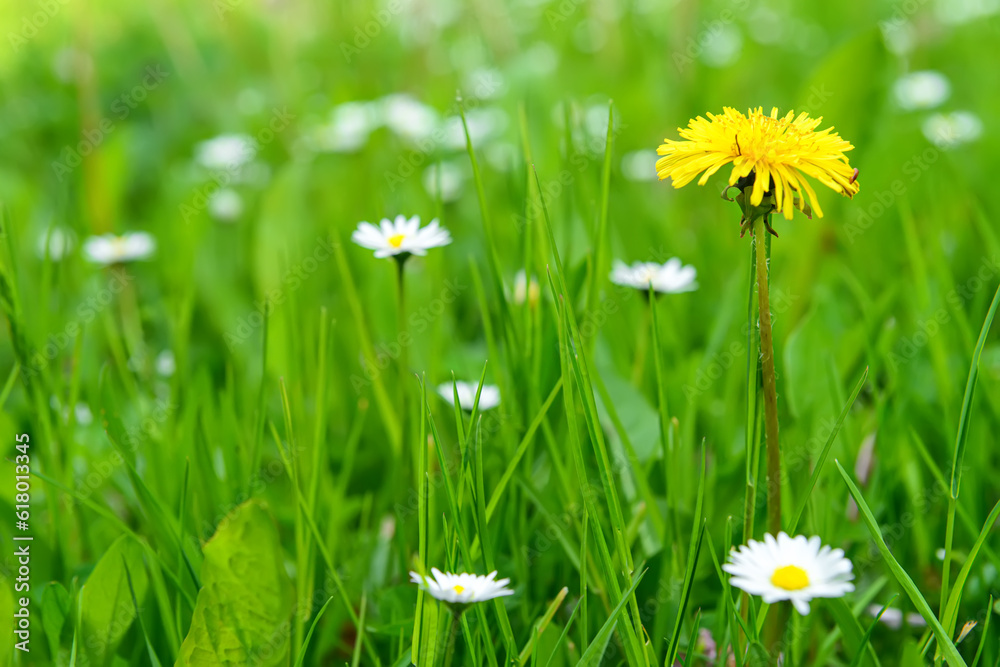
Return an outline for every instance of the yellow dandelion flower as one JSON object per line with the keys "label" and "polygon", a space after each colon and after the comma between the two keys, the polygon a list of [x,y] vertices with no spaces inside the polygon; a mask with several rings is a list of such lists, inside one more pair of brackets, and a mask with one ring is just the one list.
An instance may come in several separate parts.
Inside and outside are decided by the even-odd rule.
{"label": "yellow dandelion flower", "polygon": [[657,151],[662,157],[655,163],[660,180],[670,177],[675,188],[683,187],[700,174],[698,185],[704,185],[710,176],[729,163],[733,165],[728,185],[743,188],[752,186],[750,205],[760,206],[765,197],[773,197],[773,208],[791,220],[794,207],[808,213],[810,208],[821,218],[823,214],[807,176],[850,198],[858,192],[857,173],[850,165],[844,153],[855,148],[830,128],[816,131],[823,118],[812,119],[806,112],[795,116],[793,111],[780,118],[776,107],[766,116],[761,107],[744,114],[726,106],[722,115],[706,114],[708,118],[700,116],[690,121],[686,129],[678,129],[682,141],[666,139]]}

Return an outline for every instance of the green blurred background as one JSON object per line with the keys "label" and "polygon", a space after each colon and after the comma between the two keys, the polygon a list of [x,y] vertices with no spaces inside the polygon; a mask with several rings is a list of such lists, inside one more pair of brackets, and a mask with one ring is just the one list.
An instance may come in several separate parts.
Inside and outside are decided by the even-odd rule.
{"label": "green blurred background", "polygon": [[[667,402],[688,470],[679,474],[673,502],[683,523],[691,521],[699,443],[708,442],[707,516],[719,543],[729,514],[740,524],[744,477],[746,311],[750,242],[739,237],[737,209],[719,199],[726,176],[680,190],[655,180],[655,148],[694,116],[728,107],[808,111],[852,142],[862,188],[853,202],[821,190],[825,218],[777,221],[771,270],[785,459],[808,460],[822,446],[849,392],[867,365],[870,377],[833,452],[850,469],[864,447],[875,463],[857,470],[882,525],[903,526],[890,545],[930,600],[938,589],[947,501],[934,490],[933,463],[948,477],[970,355],[1000,275],[997,106],[1000,101],[1000,5],[992,0],[913,0],[869,3],[405,0],[382,3],[225,0],[132,2],[54,1],[0,4],[0,203],[3,207],[4,265],[20,306],[0,336],[0,376],[7,378],[25,350],[41,351],[33,387],[19,376],[3,397],[3,480],[13,478],[13,433],[31,432],[35,468],[92,499],[155,544],[150,521],[123,468],[86,480],[112,453],[100,412],[111,407],[138,436],[137,469],[157,499],[176,514],[188,476],[187,527],[194,545],[210,538],[221,515],[253,494],[266,500],[285,538],[298,528],[294,493],[282,471],[252,494],[254,474],[280,461],[265,420],[284,433],[280,380],[304,450],[324,441],[320,501],[331,505],[325,527],[355,603],[366,593],[386,662],[411,630],[413,591],[404,582],[417,528],[398,517],[390,548],[379,528],[407,493],[383,484],[393,435],[371,381],[374,373],[396,397],[397,371],[364,369],[361,340],[390,353],[396,334],[395,269],[348,240],[357,223],[403,214],[440,219],[455,242],[407,265],[407,308],[424,322],[407,359],[432,387],[452,377],[476,381],[488,356],[487,378],[505,395],[487,464],[493,482],[560,373],[538,206],[527,205],[530,154],[571,281],[584,292],[592,271],[605,276],[612,258],[664,261],[675,255],[698,269],[699,291],[662,300],[659,315]],[[630,383],[644,301],[603,281],[588,322],[597,367],[643,462],[660,466],[654,373]],[[34,492],[34,581],[82,582],[121,529],[48,483]],[[1000,420],[1000,346],[994,333],[985,347],[960,501],[977,531],[1000,491],[996,438]],[[504,523],[518,538],[498,544],[500,571],[522,586],[513,618],[519,638],[566,580],[571,569],[552,552],[534,562],[519,557],[518,543],[546,525],[522,488]],[[128,288],[108,305],[100,305],[114,275],[87,262],[80,247],[91,234],[152,233],[158,247],[152,260],[127,264]],[[858,556],[868,551],[865,527],[853,520],[846,491],[835,471],[820,480],[824,502],[810,509],[809,528]],[[532,339],[521,357],[510,346],[493,280],[511,290],[517,270],[542,277],[541,325],[518,313]],[[345,610],[331,606],[306,664],[341,664],[352,646]],[[484,183],[499,274],[494,271],[457,109],[462,96]],[[976,616],[997,588],[995,557],[975,568],[960,619]],[[596,239],[609,100],[614,114],[608,240]],[[517,474],[542,487],[550,472],[543,445]],[[695,606],[715,608],[720,585],[704,563]],[[117,659],[147,664],[141,636],[132,627]],[[175,658],[150,604],[151,637],[162,661]],[[452,440],[451,407],[431,394],[431,408]],[[871,582],[886,574],[878,560],[858,565],[859,581]],[[880,628],[875,643],[896,648],[911,640]],[[19,664],[47,664],[38,625],[38,650]],[[3,482],[3,516],[13,514],[11,485]],[[538,502],[555,512],[566,499],[551,493]],[[266,355],[260,314],[270,297]],[[634,502],[635,488],[622,472],[624,495]],[[651,576],[639,596],[656,596]],[[642,546],[656,564],[656,540]],[[963,523],[957,541],[972,544]]]}

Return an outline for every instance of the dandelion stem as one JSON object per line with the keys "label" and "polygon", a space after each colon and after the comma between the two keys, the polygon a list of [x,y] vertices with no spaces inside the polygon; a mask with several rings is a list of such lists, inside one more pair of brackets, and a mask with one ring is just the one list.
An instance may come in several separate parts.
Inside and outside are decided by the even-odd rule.
{"label": "dandelion stem", "polygon": [[781,513],[781,462],[778,433],[776,382],[771,315],[769,304],[768,269],[766,250],[765,218],[761,215],[754,223],[754,241],[756,245],[756,270],[759,304],[759,324],[763,382],[766,444],[767,480],[768,531],[775,535],[782,530]]}
{"label": "dandelion stem", "polygon": [[[776,381],[771,315],[769,303],[768,268],[766,245],[767,237],[765,216],[759,216],[753,221],[756,252],[756,274],[758,287],[760,346],[762,366],[766,446],[767,476],[766,481],[768,521],[768,532],[776,536],[782,530],[781,511],[781,460],[778,436]],[[784,610],[779,606],[767,621],[765,629],[765,645],[771,652],[777,646],[783,625]]]}

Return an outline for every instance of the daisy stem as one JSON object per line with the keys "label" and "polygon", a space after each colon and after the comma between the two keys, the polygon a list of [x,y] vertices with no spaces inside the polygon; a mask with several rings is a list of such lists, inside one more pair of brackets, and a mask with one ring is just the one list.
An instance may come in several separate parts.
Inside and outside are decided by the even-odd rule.
{"label": "daisy stem", "polygon": [[406,260],[397,258],[396,262],[397,268],[397,343],[399,347],[399,376],[398,380],[400,427],[401,439],[404,443],[406,437],[407,417],[406,394],[405,388],[407,379],[408,358],[407,347],[404,343],[404,335],[406,318],[405,299],[405,274],[404,269]]}
{"label": "daisy stem", "polygon": [[[766,246],[765,216],[759,216],[754,221],[754,240],[756,251],[756,277],[758,286],[760,346],[762,366],[766,445],[767,475],[766,479],[768,524],[768,532],[775,536],[782,530],[781,511],[781,461],[778,436],[778,428],[776,382],[771,315],[769,303],[768,269]],[[777,646],[781,634],[783,611],[780,606],[768,617],[765,629],[765,645],[770,652]]]}
{"label": "daisy stem", "polygon": [[457,642],[461,613],[451,610],[452,621],[447,638],[447,644],[445,650],[444,667],[451,667],[455,651],[455,646]]}
{"label": "daisy stem", "polygon": [[639,386],[642,381],[645,361],[647,355],[651,323],[650,321],[651,299],[647,298],[643,312],[643,323],[637,328],[636,343],[636,349],[631,379],[633,385]]}

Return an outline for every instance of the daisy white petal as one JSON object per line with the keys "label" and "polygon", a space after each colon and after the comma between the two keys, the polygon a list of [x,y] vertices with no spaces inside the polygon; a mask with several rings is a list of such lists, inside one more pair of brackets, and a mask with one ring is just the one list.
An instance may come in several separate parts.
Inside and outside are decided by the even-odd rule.
{"label": "daisy white petal", "polygon": [[696,277],[697,273],[693,266],[684,266],[679,258],[674,257],[662,265],[654,262],[637,262],[630,266],[619,260],[615,260],[610,278],[613,283],[623,286],[630,287],[644,291],[648,291],[651,285],[654,291],[660,293],[678,293],[692,291],[697,289]]}
{"label": "daisy white petal", "polygon": [[90,261],[103,265],[107,265],[147,259],[155,252],[155,239],[146,232],[134,232],[118,236],[111,234],[89,238],[84,242],[83,249],[84,253]]}
{"label": "daisy white petal", "polygon": [[799,613],[805,615],[809,613],[811,599],[840,597],[854,590],[852,564],[844,555],[842,550],[824,546],[818,537],[797,536],[793,538],[782,532],[776,537],[766,533],[763,542],[752,540],[745,546],[731,552],[729,561],[722,568],[731,575],[730,584],[753,595],[758,595],[767,603],[789,600]]}
{"label": "daisy white petal", "polygon": [[[455,394],[457,391],[460,408],[469,412],[473,409],[478,388],[478,383],[471,383],[457,380],[453,389],[452,383],[444,383],[438,386],[438,394],[446,400],[453,403]],[[480,393],[479,410],[484,411],[496,407],[500,402],[500,394],[498,386],[484,384]],[[495,572],[491,574],[495,576]]]}
{"label": "daisy white petal", "polygon": [[451,243],[451,237],[447,230],[440,227],[436,219],[426,227],[420,228],[420,216],[414,216],[408,219],[402,215],[397,215],[394,220],[382,219],[377,227],[367,222],[361,222],[352,235],[352,241],[361,246],[375,251],[375,257],[382,258],[401,256],[401,259],[410,254],[423,256],[431,248],[447,245]]}
{"label": "daisy white petal", "polygon": [[436,599],[454,605],[465,605],[514,594],[513,590],[505,588],[510,579],[494,580],[497,573],[493,572],[487,576],[483,576],[464,573],[460,574],[444,573],[436,568],[432,568],[432,578],[423,576],[415,572],[410,572],[410,580]]}

